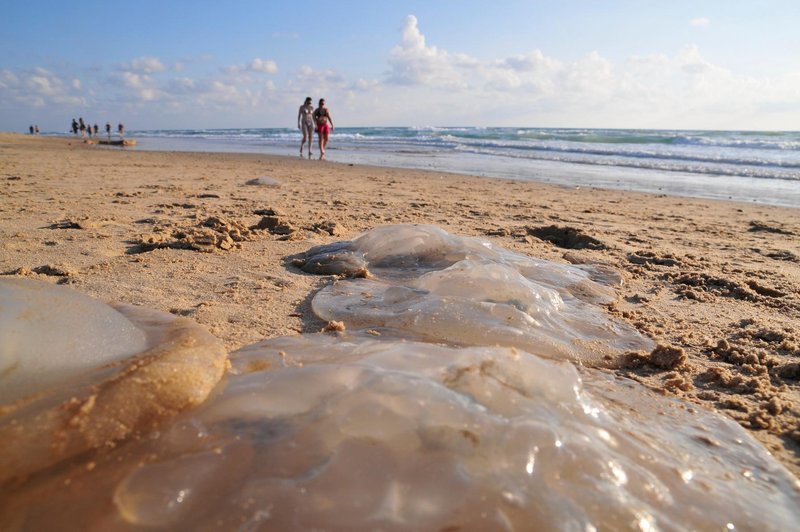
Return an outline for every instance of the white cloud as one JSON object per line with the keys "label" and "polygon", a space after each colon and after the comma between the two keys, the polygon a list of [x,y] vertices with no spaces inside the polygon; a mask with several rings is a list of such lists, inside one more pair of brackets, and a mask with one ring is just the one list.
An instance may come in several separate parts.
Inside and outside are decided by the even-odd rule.
{"label": "white cloud", "polygon": [[0,89],[8,89],[19,85],[19,78],[12,72],[8,70],[4,69],[0,71]]}
{"label": "white cloud", "polygon": [[173,78],[165,87],[166,91],[171,94],[176,94],[180,95],[193,93],[197,88],[197,84],[195,80],[187,77],[183,77],[179,78]]}
{"label": "white cloud", "polygon": [[698,17],[690,20],[689,24],[692,26],[699,27],[704,27],[710,25],[711,22],[709,18],[703,17]]}
{"label": "white cloud", "polygon": [[272,60],[264,60],[260,58],[255,58],[250,64],[250,70],[255,72],[259,72],[271,74],[275,74],[278,72],[278,68],[276,62]]}
{"label": "white cloud", "polygon": [[163,98],[168,95],[159,87],[158,83],[152,76],[142,73],[127,71],[113,73],[110,77],[111,83],[123,91],[116,96],[119,100],[126,102],[130,100],[150,102]]}
{"label": "white cloud", "polygon": [[[634,56],[625,61],[612,61],[594,50],[575,62],[564,62],[539,50],[484,62],[428,44],[414,16],[406,19],[399,43],[390,51],[387,88],[394,84],[406,87],[404,97],[417,92],[417,115],[438,116],[442,109],[450,109],[467,124],[496,124],[514,120],[516,124],[610,126],[673,127],[685,123],[687,127],[712,127],[715,122],[729,123],[748,109],[763,108],[770,101],[787,102],[791,93],[797,94],[800,89],[791,89],[789,79],[778,81],[779,89],[770,89],[771,84],[738,75],[707,60],[696,45],[690,45],[672,55]],[[440,90],[455,87],[470,87],[470,91],[448,92]]]}
{"label": "white cloud", "polygon": [[306,87],[313,92],[319,92],[334,89],[344,89],[347,85],[346,79],[334,69],[319,70],[315,69],[308,65],[304,65],[299,68],[287,82],[289,87],[301,89]]}
{"label": "white cloud", "polygon": [[125,71],[112,75],[112,78],[116,80],[120,86],[135,89],[141,89],[151,84],[153,80],[149,76],[128,71]]}
{"label": "white cloud", "polygon": [[563,88],[572,93],[576,93],[581,96],[597,95],[599,93],[605,93],[613,89],[614,77],[612,62],[602,57],[597,51],[592,51],[588,55],[569,65],[564,72]]}
{"label": "white cloud", "polygon": [[387,125],[506,125],[603,127],[763,127],[767,118],[789,126],[800,119],[800,71],[763,79],[744,76],[708,59],[696,44],[664,53],[613,60],[589,49],[577,60],[569,61],[549,55],[544,48],[483,59],[430,43],[413,15],[406,18],[396,44],[387,51],[386,69],[381,79],[370,78],[370,74],[350,77],[314,62],[283,74],[274,59],[254,58],[223,69],[206,58],[170,60],[168,70],[159,58],[141,57],[117,66],[111,71],[84,69],[78,79],[74,72],[54,72],[45,68],[0,69],[0,109],[41,108],[53,115],[72,113],[74,109],[139,112],[150,127],[163,124],[165,114],[170,114],[169,126],[184,125],[199,127],[212,123],[225,128],[256,123],[279,126],[291,122],[293,111],[306,95],[323,96],[331,103],[339,123]]}
{"label": "white cloud", "polygon": [[413,15],[409,15],[405,20],[400,43],[391,50],[389,56],[389,62],[391,69],[388,79],[389,83],[401,85],[420,85],[437,86],[448,89],[458,89],[467,87],[467,79],[464,74],[463,70],[472,70],[479,66],[479,62],[464,54],[451,54],[434,46],[427,46],[425,36],[419,31],[417,18]]}
{"label": "white cloud", "polygon": [[359,78],[352,85],[352,89],[363,92],[370,91],[377,89],[379,90],[382,86],[380,82],[376,80],[370,80]]}
{"label": "white cloud", "polygon": [[135,59],[134,59],[129,63],[125,63],[119,66],[120,70],[134,72],[140,74],[149,74],[166,71],[164,64],[158,58],[152,57],[140,57]]}
{"label": "white cloud", "polygon": [[555,70],[561,67],[561,63],[557,60],[545,56],[542,51],[537,49],[525,54],[507,58],[499,62],[500,66],[505,67],[518,72],[523,72],[544,73]]}
{"label": "white cloud", "polygon": [[84,101],[84,94],[76,88],[70,79],[62,77],[51,71],[40,67],[35,67],[30,69],[15,71],[8,69],[0,69],[0,109],[10,110],[11,114],[19,114],[28,113],[32,110],[37,112],[50,114],[52,109],[68,108],[83,105]]}
{"label": "white cloud", "polygon": [[276,74],[278,71],[277,63],[273,60],[256,58],[247,64],[240,64],[228,66],[223,69],[226,73],[235,74],[245,72],[255,72],[259,73]]}
{"label": "white cloud", "polygon": [[699,48],[695,45],[689,45],[682,50],[675,58],[675,62],[682,72],[690,76],[697,76],[705,74],[719,73],[725,70],[712,64],[703,58],[700,53]]}

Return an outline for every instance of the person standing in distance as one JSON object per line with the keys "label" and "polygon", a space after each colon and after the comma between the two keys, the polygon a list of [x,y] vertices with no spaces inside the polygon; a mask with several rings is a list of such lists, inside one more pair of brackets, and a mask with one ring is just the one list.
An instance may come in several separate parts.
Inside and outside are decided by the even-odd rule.
{"label": "person standing in distance", "polygon": [[312,158],[312,143],[315,126],[314,110],[311,97],[306,97],[304,104],[298,109],[298,128],[301,129],[303,138],[302,139],[300,149],[300,155],[302,158],[304,144],[308,141],[308,158]]}
{"label": "person standing in distance", "polygon": [[332,117],[328,108],[326,107],[324,99],[320,99],[318,108],[314,112],[314,118],[316,123],[319,142],[320,155],[319,160],[325,160],[325,148],[328,143],[330,135],[333,129],[333,124]]}

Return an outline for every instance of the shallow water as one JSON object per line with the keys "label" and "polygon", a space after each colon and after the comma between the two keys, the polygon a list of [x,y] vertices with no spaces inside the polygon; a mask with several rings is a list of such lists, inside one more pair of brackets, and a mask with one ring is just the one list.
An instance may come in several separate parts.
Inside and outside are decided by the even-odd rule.
{"label": "shallow water", "polygon": [[[272,338],[230,353],[230,370],[200,405],[177,410],[107,446],[50,460],[37,453],[26,457],[35,466],[12,478],[1,479],[0,526],[3,530],[83,529],[392,530],[789,530],[800,520],[800,483],[736,423],[715,413],[647,390],[639,384],[584,365],[608,363],[584,344],[602,344],[604,353],[619,353],[619,344],[651,345],[634,330],[610,321],[599,304],[613,299],[614,272],[534,260],[476,239],[459,238],[432,226],[389,226],[371,231],[352,241],[310,250],[299,262],[308,270],[360,276],[340,279],[314,296],[313,307],[324,319],[344,319],[345,332]],[[182,366],[168,373],[183,373],[209,364],[202,357],[181,355]],[[37,426],[36,418],[18,410],[12,423]],[[127,400],[142,405],[154,398],[145,388]],[[17,435],[7,431],[0,451],[8,455]],[[105,411],[105,422],[119,420],[120,411]],[[191,379],[172,389],[195,389]],[[164,373],[135,379],[161,381]],[[0,417],[0,429],[10,424],[8,415]]]}
{"label": "shallow water", "polygon": [[[336,128],[326,159],[337,162],[387,166],[556,183],[572,186],[607,188],[676,195],[763,203],[793,207],[800,207],[800,132],[635,130],[459,127],[461,128]],[[297,129],[168,130],[136,132],[140,148],[149,150],[266,153],[296,156],[300,135]]]}

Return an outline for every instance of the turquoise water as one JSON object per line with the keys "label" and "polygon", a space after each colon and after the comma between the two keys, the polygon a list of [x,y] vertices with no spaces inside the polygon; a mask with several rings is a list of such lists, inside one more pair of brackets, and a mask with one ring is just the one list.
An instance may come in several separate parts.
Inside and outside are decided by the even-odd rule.
{"label": "turquoise water", "polygon": [[[696,131],[656,130],[505,128],[388,128],[336,128],[326,158],[339,162],[405,167],[558,183],[573,186],[590,186],[734,200],[800,207],[800,132]],[[295,155],[299,147],[300,135],[298,130],[283,128],[225,129],[155,130],[134,132],[141,149],[191,151],[220,151]]]}

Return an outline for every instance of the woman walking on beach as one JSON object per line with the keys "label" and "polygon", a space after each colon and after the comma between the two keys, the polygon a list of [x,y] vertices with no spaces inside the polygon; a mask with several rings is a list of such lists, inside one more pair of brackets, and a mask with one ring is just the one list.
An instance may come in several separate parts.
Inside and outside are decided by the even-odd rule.
{"label": "woman walking on beach", "polygon": [[325,148],[329,140],[329,136],[333,128],[333,124],[332,117],[328,109],[325,105],[325,99],[319,99],[319,106],[314,113],[314,118],[316,122],[318,137],[319,140],[320,160],[325,160]]}
{"label": "woman walking on beach", "polygon": [[302,158],[304,142],[308,141],[308,158],[312,158],[312,143],[315,126],[314,110],[311,97],[307,97],[303,105],[299,108],[298,115],[298,128],[301,129],[303,137],[301,142],[300,151],[300,155]]}

